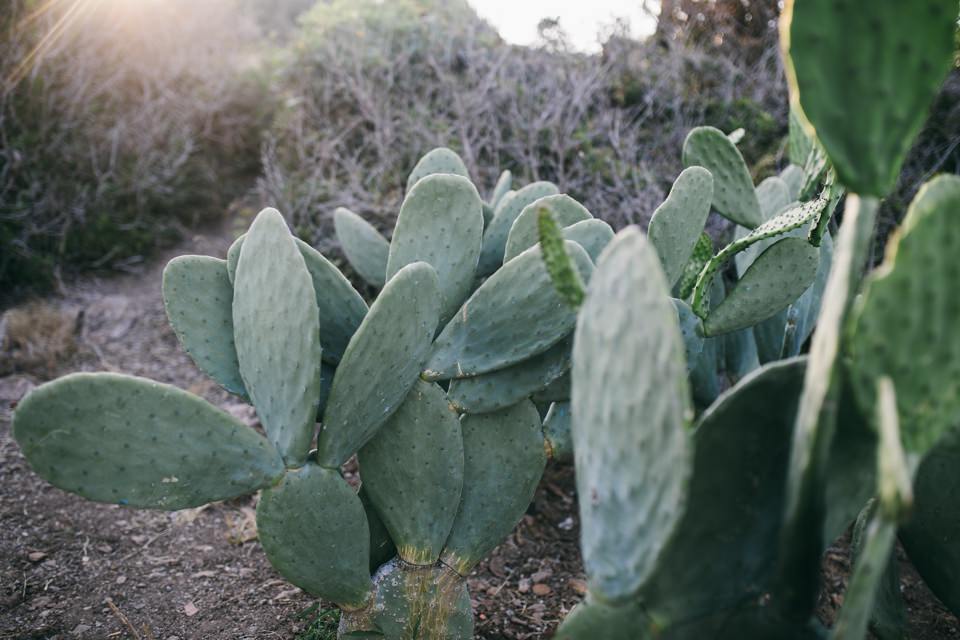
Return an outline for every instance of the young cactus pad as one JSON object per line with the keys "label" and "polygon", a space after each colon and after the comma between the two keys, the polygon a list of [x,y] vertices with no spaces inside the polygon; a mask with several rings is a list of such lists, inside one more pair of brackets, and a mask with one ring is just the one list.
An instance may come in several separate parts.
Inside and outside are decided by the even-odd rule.
{"label": "young cactus pad", "polygon": [[430,151],[420,159],[408,177],[406,185],[406,192],[409,193],[421,179],[434,174],[450,174],[460,176],[469,180],[469,172],[459,155],[451,149],[444,147],[439,147]]}
{"label": "young cactus pad", "polygon": [[721,214],[736,223],[748,228],[755,228],[763,222],[763,216],[754,188],[752,179],[742,156],[734,143],[718,129],[711,127],[697,127],[690,131],[683,145],[683,163],[685,167],[700,166],[709,171],[713,178],[713,207]]}
{"label": "young cactus pad", "polygon": [[477,275],[483,277],[490,275],[504,262],[505,249],[509,234],[514,223],[527,206],[540,198],[560,193],[558,189],[553,183],[540,181],[532,183],[520,189],[509,198],[505,197],[484,233],[482,249],[477,271]]}
{"label": "young cactus pad", "polygon": [[541,208],[549,208],[559,227],[564,228],[582,221],[589,220],[593,218],[589,211],[578,202],[566,194],[557,194],[541,198],[526,206],[511,227],[507,240],[503,262],[507,262],[535,244],[539,241],[538,226],[538,213]]}
{"label": "young cactus pad", "polygon": [[367,221],[355,213],[343,207],[338,207],[334,212],[334,225],[337,238],[349,263],[361,278],[373,287],[380,288],[385,284],[389,249],[389,242]]}
{"label": "young cactus pad", "polygon": [[649,223],[648,232],[650,239],[658,253],[668,285],[672,287],[681,277],[684,267],[688,262],[704,228],[713,198],[713,179],[709,171],[701,167],[688,167],[677,177],[666,200],[655,210]]}

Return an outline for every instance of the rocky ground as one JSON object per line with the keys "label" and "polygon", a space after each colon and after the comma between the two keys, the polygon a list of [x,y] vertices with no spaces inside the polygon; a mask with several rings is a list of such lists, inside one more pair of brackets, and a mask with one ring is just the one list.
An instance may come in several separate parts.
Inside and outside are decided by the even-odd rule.
{"label": "rocky ground", "polygon": [[[33,304],[6,316],[7,347],[13,339],[17,348],[0,356],[0,420],[0,640],[79,640],[108,639],[151,640],[332,639],[337,614],[284,581],[269,565],[257,541],[254,519],[255,496],[174,513],[139,511],[91,503],[47,485],[30,471],[9,431],[10,410],[26,391],[43,381],[73,370],[110,370],[149,377],[190,390],[254,425],[253,411],[205,378],[181,350],[166,321],[160,294],[161,259],[136,274],[78,282],[63,296]],[[513,534],[475,572],[469,580],[479,638],[528,639],[546,637],[586,590],[577,546],[578,528],[572,468],[550,467],[529,510]],[[911,638],[960,638],[960,624],[930,594],[904,560],[903,592],[910,610]],[[828,623],[841,602],[849,567],[849,552],[843,539],[826,554],[823,569],[826,588],[818,611]],[[224,256],[230,237],[226,232],[192,237],[170,254],[199,253]]]}

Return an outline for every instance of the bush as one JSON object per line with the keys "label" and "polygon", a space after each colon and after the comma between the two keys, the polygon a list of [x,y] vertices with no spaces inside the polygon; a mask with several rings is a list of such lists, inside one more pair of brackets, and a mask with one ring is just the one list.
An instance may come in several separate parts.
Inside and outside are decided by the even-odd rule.
{"label": "bush", "polygon": [[355,209],[387,231],[399,206],[407,171],[427,149],[448,145],[463,157],[476,183],[491,187],[501,169],[510,169],[521,181],[550,180],[585,204],[591,212],[616,226],[648,220],[680,169],[679,149],[688,129],[697,124],[762,123],[762,138],[753,139],[759,155],[775,151],[785,130],[786,94],[777,55],[764,56],[750,67],[738,67],[722,56],[710,55],[681,41],[654,39],[640,44],[614,32],[599,57],[572,52],[556,22],[542,22],[542,46],[532,48],[508,46],[464,1],[405,0],[384,5],[373,0],[319,2],[307,15],[281,74],[287,102],[275,122],[263,153],[264,174],[259,183],[260,197],[284,211],[305,239],[325,249],[332,245],[332,212],[337,205]]}
{"label": "bush", "polygon": [[[237,190],[237,178],[257,172],[259,131],[267,111],[262,82],[250,60],[248,43],[257,41],[257,28],[236,10],[235,0],[213,0],[200,3],[178,0],[159,3],[83,3],[71,14],[72,3],[61,3],[45,13],[32,0],[10,0],[0,20],[0,72],[10,83],[0,97],[0,295],[10,298],[29,286],[48,286],[63,270],[122,266],[176,235],[184,224],[195,224],[222,211],[228,194]],[[62,17],[67,28],[45,48],[34,49]]]}

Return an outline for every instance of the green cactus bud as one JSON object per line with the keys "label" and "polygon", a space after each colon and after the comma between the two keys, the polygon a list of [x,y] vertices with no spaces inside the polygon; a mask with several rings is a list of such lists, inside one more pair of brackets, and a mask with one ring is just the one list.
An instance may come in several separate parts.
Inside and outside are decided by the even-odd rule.
{"label": "green cactus bud", "polygon": [[259,539],[273,567],[292,583],[308,592],[349,610],[363,607],[369,601],[372,586],[367,569],[369,562],[369,532],[363,506],[358,496],[335,469],[326,469],[309,462],[302,467],[288,471],[279,483],[263,491],[257,507],[257,526]]}
{"label": "green cactus bud", "polygon": [[960,249],[960,237],[957,214],[960,209],[960,176],[941,176],[924,185],[912,202],[899,232],[891,239],[884,262],[867,280],[862,297],[851,317],[849,349],[852,362],[851,371],[856,392],[865,410],[875,405],[875,381],[878,376],[889,375],[895,384],[904,445],[908,451],[922,454],[947,430],[954,427],[960,414],[960,396],[956,392],[960,379],[960,360],[956,356],[956,322],[960,308],[951,289],[957,275],[955,257]]}
{"label": "green cactus bud", "polygon": [[650,240],[656,249],[669,286],[672,287],[681,277],[684,267],[689,261],[704,229],[713,197],[713,179],[709,171],[701,167],[690,167],[681,172],[675,181],[667,198],[654,212],[649,223],[648,232]]}
{"label": "green cactus bud", "polygon": [[409,193],[422,178],[436,174],[451,174],[460,176],[469,180],[469,173],[463,161],[457,153],[447,147],[439,147],[430,151],[420,159],[408,177],[406,185],[406,193]]}
{"label": "green cactus bud", "polygon": [[748,228],[755,228],[764,221],[751,177],[743,158],[736,146],[722,131],[712,127],[696,127],[690,131],[683,145],[683,163],[684,167],[701,166],[708,170],[713,178],[713,206],[720,214],[734,222]]}
{"label": "green cactus bud", "polygon": [[[558,342],[572,330],[576,320],[575,312],[565,305],[554,288],[541,256],[540,247],[533,247],[505,265],[479,287],[444,328],[434,343],[433,349],[422,376],[430,381],[477,375],[509,366],[545,351]],[[577,244],[567,241],[566,248],[584,281],[589,280],[593,266],[585,251]]]}
{"label": "green cactus bud", "polygon": [[507,262],[534,245],[540,240],[538,230],[538,214],[541,209],[546,208],[551,212],[558,227],[565,228],[582,221],[589,220],[593,218],[589,211],[578,202],[566,194],[557,194],[541,198],[526,206],[517,218],[510,230],[505,247],[504,262]]}
{"label": "green cactus bud", "polygon": [[783,238],[762,253],[750,267],[723,302],[707,314],[704,323],[704,335],[713,336],[749,327],[773,315],[797,299],[813,283],[819,264],[819,250],[800,238]]}
{"label": "green cactus bud", "polygon": [[565,249],[565,240],[550,208],[544,206],[537,209],[537,224],[542,257],[551,280],[562,300],[573,309],[578,309],[584,298],[584,284]]}
{"label": "green cactus bud", "polygon": [[674,289],[676,296],[681,299],[687,299],[691,294],[703,268],[713,256],[713,241],[707,233],[703,232],[699,237],[690,258],[684,267],[680,278]]}
{"label": "green cactus bud", "polygon": [[544,419],[543,426],[544,439],[548,458],[555,461],[568,463],[573,461],[573,447],[571,431],[572,414],[570,402],[553,402],[550,406]]}
{"label": "green cactus bud", "polygon": [[442,299],[440,322],[445,323],[456,311],[471,291],[482,242],[483,224],[480,196],[471,182],[460,176],[445,174],[425,176],[408,192],[401,208],[391,242],[386,274],[388,280],[403,267],[414,262],[421,261],[431,265],[437,273]]}
{"label": "green cactus bud", "polygon": [[451,380],[447,393],[448,400],[456,410],[465,413],[484,413],[506,408],[545,389],[569,370],[571,341],[566,338],[546,351],[514,365],[476,376]]}
{"label": "green cactus bud", "polygon": [[509,533],[522,517],[531,501],[546,463],[546,458],[539,414],[531,401],[523,401],[510,408],[491,413],[462,416],[461,423],[463,437],[464,465],[463,488],[458,512],[441,558],[442,563],[463,577]]}
{"label": "green cactus bud", "polygon": [[[575,335],[573,362],[573,440],[576,459],[578,494],[591,497],[580,502],[582,529],[581,543],[592,592],[604,601],[622,602],[634,595],[653,572],[665,544],[683,513],[689,472],[690,446],[685,426],[692,417],[684,361],[684,348],[675,310],[655,249],[635,226],[620,232],[602,255],[581,312]],[[637,420],[642,414],[644,429],[636,429]],[[613,341],[618,349],[608,348]]]}
{"label": "green cactus bud", "polygon": [[247,494],[277,481],[283,472],[282,460],[274,447],[258,433],[201,399],[174,387],[135,377],[106,373],[75,373],[36,388],[18,405],[13,422],[13,434],[34,471],[53,485],[95,501],[135,507],[176,510]]}
{"label": "green cactus bud", "polygon": [[497,270],[504,261],[504,256],[506,244],[511,228],[525,207],[543,197],[559,193],[558,189],[554,184],[547,182],[534,182],[517,191],[512,197],[504,197],[490,224],[484,232],[483,245],[477,271],[478,276],[485,277]]}
{"label": "green cactus bud", "polygon": [[389,242],[371,224],[355,213],[344,207],[338,207],[334,212],[334,225],[337,239],[349,263],[361,278],[373,287],[381,288],[385,285],[389,248]]}
{"label": "green cactus bud", "polygon": [[789,0],[784,6],[780,28],[793,107],[802,109],[834,164],[841,182],[856,193],[880,198],[892,189],[905,157],[923,123],[930,105],[952,63],[958,6],[956,0],[924,0],[920,3],[893,2],[875,3],[839,3],[832,0]]}
{"label": "green cactus bud", "polygon": [[438,558],[452,526],[459,502],[463,480],[463,447],[457,415],[448,405],[443,391],[437,384],[418,381],[401,405],[374,437],[359,451],[358,458],[366,493],[380,515],[403,561],[416,565],[433,565]]}
{"label": "green cactus bud", "polygon": [[490,196],[489,203],[491,210],[495,212],[503,197],[511,190],[512,184],[512,173],[508,170],[504,170],[500,175]]}
{"label": "green cactus bud", "polygon": [[564,239],[575,242],[585,249],[594,265],[603,250],[614,237],[614,232],[608,223],[598,219],[592,219],[579,222],[562,229]]}
{"label": "green cactus bud", "polygon": [[[367,311],[367,306],[363,299],[337,267],[307,243],[295,238],[295,243],[303,258],[311,277],[318,307],[322,353],[324,361],[336,365],[339,361],[351,337],[361,322]],[[233,282],[240,254],[246,234],[243,234],[234,242],[228,255],[227,266],[228,272],[233,273],[230,281]]]}
{"label": "green cactus bud", "polygon": [[362,324],[352,338],[336,371],[324,417],[323,429],[319,435],[317,460],[322,466],[337,468],[366,443],[401,404],[414,384],[430,352],[430,343],[435,333],[440,305],[439,283],[433,268],[422,262],[406,266],[390,279],[370,309]]}
{"label": "green cactus bud", "polygon": [[280,452],[288,466],[299,466],[305,461],[313,436],[321,385],[320,361],[322,352],[319,337],[319,316],[313,283],[305,262],[281,215],[275,209],[264,209],[251,226],[240,253],[234,284],[233,317],[237,355],[243,381],[269,439]]}
{"label": "green cactus bud", "polygon": [[226,261],[204,256],[180,256],[170,261],[164,269],[162,287],[165,310],[170,323],[184,349],[200,369],[229,392],[246,397],[246,392],[237,360],[232,313],[233,286],[227,274]]}

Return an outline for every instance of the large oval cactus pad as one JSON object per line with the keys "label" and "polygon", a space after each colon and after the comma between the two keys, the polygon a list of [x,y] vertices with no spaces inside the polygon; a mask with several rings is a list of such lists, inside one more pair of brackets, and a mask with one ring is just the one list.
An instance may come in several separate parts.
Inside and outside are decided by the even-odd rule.
{"label": "large oval cactus pad", "polygon": [[321,465],[337,468],[362,447],[401,404],[414,384],[430,352],[431,340],[435,333],[440,306],[440,295],[438,279],[432,266],[419,262],[404,267],[387,284],[371,307],[363,322],[351,340],[335,374],[318,443],[318,460]]}
{"label": "large oval cactus pad", "polygon": [[[540,247],[536,246],[507,263],[477,289],[438,336],[424,371],[424,378],[438,380],[477,375],[509,366],[547,350],[571,331],[576,321],[576,312],[563,301],[553,285],[542,258]],[[585,251],[574,242],[565,241],[566,250],[584,282],[588,282],[594,266]]]}
{"label": "large oval cactus pad", "polygon": [[483,277],[491,274],[498,269],[503,262],[506,243],[512,226],[525,207],[540,198],[558,193],[558,189],[554,184],[547,182],[534,182],[520,189],[509,198],[505,197],[492,220],[485,231],[482,249],[477,270],[477,275]]}
{"label": "large oval cactus pad", "polygon": [[537,222],[538,210],[541,206],[549,209],[558,225],[563,228],[593,218],[589,211],[581,204],[566,194],[555,194],[541,198],[526,206],[514,222],[508,234],[503,261],[507,262],[538,242]]}
{"label": "large oval cactus pad", "polygon": [[440,560],[463,577],[506,536],[521,519],[532,499],[546,463],[546,456],[539,414],[532,402],[526,400],[507,409],[491,413],[464,416],[461,420],[464,456],[464,480],[458,513]]}
{"label": "large oval cactus pad", "polygon": [[469,179],[469,172],[459,155],[451,149],[444,147],[439,147],[431,150],[419,160],[408,177],[406,188],[408,194],[420,180],[433,174],[452,174]]}
{"label": "large oval cactus pad", "polygon": [[165,309],[171,325],[184,349],[202,371],[231,393],[245,396],[246,392],[240,372],[235,345],[232,312],[233,286],[228,274],[226,261],[210,257],[189,255],[176,257],[168,263],[163,272],[162,289]]}
{"label": "large oval cactus pad", "polygon": [[664,547],[684,510],[691,455],[687,424],[692,418],[683,343],[675,309],[654,248],[635,226],[622,230],[602,255],[581,310],[574,341],[573,366],[572,428],[582,529],[581,543],[592,594],[607,602],[624,602],[637,592],[655,568]]}
{"label": "large oval cactus pad", "polygon": [[380,288],[385,284],[389,249],[389,243],[371,224],[357,214],[343,207],[338,207],[334,213],[334,225],[337,238],[349,263],[361,278],[373,287]]}
{"label": "large oval cactus pad", "polygon": [[839,2],[835,0],[789,0],[784,7],[780,28],[793,104],[799,104],[831,159],[843,184],[859,194],[882,198],[893,187],[906,154],[926,118],[930,105],[953,61],[958,5],[956,0],[916,0],[908,2]]}
{"label": "large oval cactus pad", "polygon": [[575,223],[562,229],[564,239],[575,242],[585,249],[591,260],[595,264],[603,250],[612,240],[614,236],[614,231],[607,222],[597,219],[590,219]]}
{"label": "large oval cactus pad", "polygon": [[43,385],[31,392],[19,405],[14,415],[13,433],[31,466],[51,484],[93,500],[136,507],[177,510],[250,493],[277,480],[283,472],[283,462],[274,447],[258,433],[201,399],[175,387],[140,378],[109,373],[75,373]]}
{"label": "large oval cactus pad", "polygon": [[763,217],[750,173],[742,156],[734,143],[721,131],[713,127],[697,127],[691,130],[684,142],[682,154],[684,167],[701,166],[708,170],[713,178],[713,207],[721,214],[736,223],[748,228],[754,228],[763,222]]}
{"label": "large oval cactus pad", "polygon": [[390,245],[386,276],[388,280],[404,266],[419,261],[429,263],[436,270],[442,296],[440,322],[444,323],[453,315],[470,293],[480,253],[484,224],[480,197],[476,189],[468,179],[456,175],[438,174],[422,178],[407,194],[401,207]]}
{"label": "large oval cactus pad", "polygon": [[358,456],[365,492],[376,508],[396,545],[401,560],[416,565],[433,565],[439,557],[455,518],[463,482],[463,447],[458,416],[448,405],[443,390],[434,383],[418,381],[408,394],[403,403],[371,440],[360,451]]}
{"label": "large oval cactus pad", "polygon": [[709,171],[699,166],[686,168],[676,179],[667,198],[653,213],[648,228],[649,237],[658,253],[668,285],[672,287],[679,279],[704,229],[710,210],[713,197],[713,178]]}
{"label": "large oval cactus pad", "polygon": [[233,316],[238,359],[245,386],[268,436],[289,466],[299,466],[305,460],[313,437],[321,386],[321,347],[319,337],[319,314],[312,280],[304,259],[279,212],[269,208],[263,210],[253,222],[241,249],[234,283]]}
{"label": "large oval cactus pad", "polygon": [[349,609],[361,608],[368,601],[372,584],[368,571],[370,550],[368,525],[361,500],[336,470],[323,468],[309,462],[302,467],[287,472],[279,484],[264,491],[257,507],[257,524],[259,539],[272,565],[290,582],[310,593]]}

